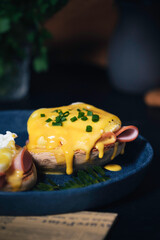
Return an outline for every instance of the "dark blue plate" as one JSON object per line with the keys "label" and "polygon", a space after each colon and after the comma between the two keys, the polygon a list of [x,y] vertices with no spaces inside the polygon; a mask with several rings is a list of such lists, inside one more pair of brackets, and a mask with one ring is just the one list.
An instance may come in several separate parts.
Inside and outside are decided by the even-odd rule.
{"label": "dark blue plate", "polygon": [[[48,192],[38,191],[16,192],[10,193],[4,192],[0,192],[0,215],[40,215],[64,213],[105,207],[108,204],[121,198],[134,190],[142,179],[149,165],[153,156],[153,150],[150,144],[140,135],[135,141],[127,144],[125,154],[117,157],[112,163],[117,163],[122,166],[122,170],[118,172],[113,172],[107,171],[105,173],[111,177],[108,181],[88,186],[88,187]],[[26,110],[28,111],[4,111],[0,112],[0,133],[4,133],[8,130],[18,134],[17,144],[23,146],[28,136],[26,126],[27,120],[32,111]],[[47,179],[49,177],[57,183],[62,184],[68,180],[71,176],[63,175],[47,175]]]}

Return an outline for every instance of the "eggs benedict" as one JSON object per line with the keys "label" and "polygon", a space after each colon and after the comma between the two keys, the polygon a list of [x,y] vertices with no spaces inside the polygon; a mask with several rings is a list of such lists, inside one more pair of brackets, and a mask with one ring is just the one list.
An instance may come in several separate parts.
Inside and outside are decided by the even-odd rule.
{"label": "eggs benedict", "polygon": [[37,175],[35,166],[32,161],[32,157],[25,147],[23,148],[15,144],[15,140],[14,139],[18,136],[14,133],[9,132],[11,131],[7,131],[6,134],[0,134],[0,191],[22,191],[27,190],[33,187],[36,182],[37,178]]}
{"label": "eggs benedict", "polygon": [[121,127],[121,122],[119,118],[112,114],[85,103],[75,103],[70,105],[54,108],[42,108],[37,110],[32,113],[28,120],[27,126],[29,139],[26,147],[34,159],[36,164],[40,169],[50,171],[66,171],[67,174],[72,174],[74,169],[84,168],[91,165],[104,165],[111,160],[124,151],[124,149],[126,142],[132,141],[138,137],[138,129],[134,126],[129,126]]}

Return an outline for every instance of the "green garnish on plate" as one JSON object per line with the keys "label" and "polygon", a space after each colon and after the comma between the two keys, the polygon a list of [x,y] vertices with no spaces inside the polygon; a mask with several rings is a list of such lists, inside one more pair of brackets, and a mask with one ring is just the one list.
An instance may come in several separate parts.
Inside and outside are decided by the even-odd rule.
{"label": "green garnish on plate", "polygon": [[85,187],[90,185],[102,182],[104,182],[110,179],[111,178],[106,175],[106,172],[102,167],[98,166],[94,166],[94,167],[86,169],[87,170],[79,170],[75,176],[72,176],[72,179],[62,185],[57,184],[50,179],[47,179],[47,183],[43,183],[43,182],[38,183],[34,190],[39,191],[37,190],[44,191],[54,191],[68,189]]}

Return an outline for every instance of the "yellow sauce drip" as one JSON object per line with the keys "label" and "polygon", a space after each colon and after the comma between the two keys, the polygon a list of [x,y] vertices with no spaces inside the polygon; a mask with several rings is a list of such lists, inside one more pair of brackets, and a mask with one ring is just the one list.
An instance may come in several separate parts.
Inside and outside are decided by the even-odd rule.
{"label": "yellow sauce drip", "polygon": [[117,153],[118,147],[118,142],[116,142],[114,146],[113,155],[112,153],[111,160],[113,160],[114,159]]}
{"label": "yellow sauce drip", "polygon": [[119,165],[117,164],[109,164],[104,167],[106,170],[113,171],[119,171],[123,168]]}
{"label": "yellow sauce drip", "polygon": [[103,158],[104,152],[104,143],[100,141],[101,142],[98,142],[95,146],[96,148],[99,152],[99,158]]}
{"label": "yellow sauce drip", "polygon": [[103,158],[104,152],[104,146],[107,145],[111,144],[115,142],[115,138],[112,136],[106,138],[102,140],[101,140],[96,143],[95,147],[99,152],[99,158]]}
{"label": "yellow sauce drip", "polygon": [[120,154],[123,155],[125,151],[126,142],[125,144],[124,142],[124,147],[122,149]]}
{"label": "yellow sauce drip", "polygon": [[61,172],[47,171],[42,171],[42,173],[49,175],[63,175],[65,174]]}
{"label": "yellow sauce drip", "polygon": [[21,186],[22,182],[23,175],[23,171],[18,170],[14,170],[14,171],[11,172],[10,170],[10,172],[6,174],[7,178],[7,181],[12,188],[12,191],[18,191]]}
{"label": "yellow sauce drip", "polygon": [[[45,152],[51,153],[55,155],[57,163],[61,162],[65,160],[66,164],[66,170],[67,174],[71,174],[73,171],[73,158],[75,150],[83,150],[86,154],[86,162],[89,158],[91,149],[95,146],[95,143],[97,143],[97,148],[99,151],[99,156],[103,158],[104,150],[104,141],[99,144],[97,142],[101,137],[102,133],[109,132],[113,132],[117,130],[121,127],[121,123],[120,119],[116,116],[90,105],[83,103],[79,103],[66,106],[55,108],[47,108],[39,109],[32,113],[28,121],[27,125],[29,137],[29,142],[27,146],[28,150],[34,153],[38,153]],[[55,110],[60,110],[64,113],[68,110],[69,114],[64,122],[62,122],[62,126],[53,126],[52,123],[56,118],[60,114]],[[99,115],[99,121],[95,122],[92,121],[92,116],[87,116],[87,111],[91,111],[95,114]],[[79,113],[77,109],[79,109],[85,113],[85,115],[88,119],[84,121],[80,118],[78,118],[78,113]],[[86,132],[86,126],[88,125],[92,126],[92,132]],[[60,154],[54,154],[54,151],[57,152],[57,149],[61,149]],[[70,119],[77,116],[77,120],[73,122]],[[46,122],[50,117],[53,121]]]}

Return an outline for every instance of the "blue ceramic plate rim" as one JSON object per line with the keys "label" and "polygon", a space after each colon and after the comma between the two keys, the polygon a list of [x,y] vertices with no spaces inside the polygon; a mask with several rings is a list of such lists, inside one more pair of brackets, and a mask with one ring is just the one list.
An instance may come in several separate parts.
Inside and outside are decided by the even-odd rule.
{"label": "blue ceramic plate rim", "polygon": [[[130,145],[128,150],[122,159],[122,164],[124,161],[127,165],[127,171],[123,170],[123,164],[122,166],[122,170],[116,174],[109,174],[111,178],[104,182],[90,185],[90,186],[79,188],[56,191],[32,191],[32,190],[24,192],[0,192],[0,215],[37,215],[56,214],[91,209],[101,207],[109,203],[116,201],[134,190],[142,178],[153,157],[153,150],[150,144],[146,139],[139,135],[139,137],[133,142],[134,146]],[[27,120],[29,116],[34,110],[9,110],[7,111],[0,111],[0,133],[4,133],[8,130],[12,132],[18,133],[17,144],[24,146],[27,135]],[[126,157],[131,157],[131,162],[126,162]],[[134,148],[139,146],[137,150],[134,154]],[[40,199],[44,200],[40,203],[39,198]],[[118,159],[117,163],[121,164]],[[64,203],[64,197],[66,200]],[[37,206],[37,200],[39,204]],[[63,178],[61,178],[62,182]]]}

